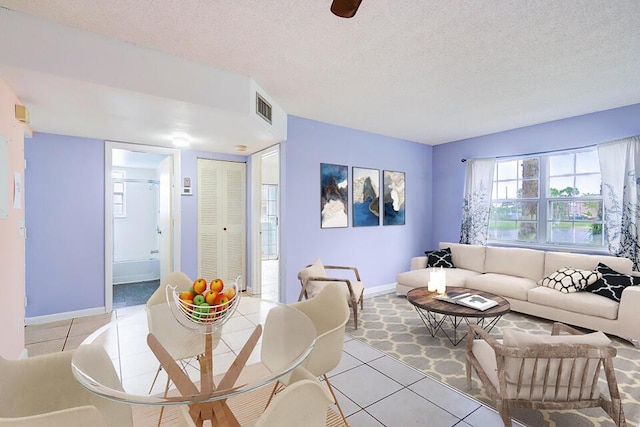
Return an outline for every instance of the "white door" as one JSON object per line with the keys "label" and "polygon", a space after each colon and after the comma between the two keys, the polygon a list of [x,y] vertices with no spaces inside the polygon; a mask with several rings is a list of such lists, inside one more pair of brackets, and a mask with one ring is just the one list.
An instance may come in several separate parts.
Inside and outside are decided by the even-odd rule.
{"label": "white door", "polygon": [[[115,161],[114,154],[121,150],[139,153],[154,153],[167,155],[166,161],[170,163],[169,185],[171,189],[176,188],[179,184],[178,180],[181,175],[181,159],[180,150],[175,149],[109,141],[105,141],[105,222],[104,226],[105,232],[105,289],[105,311],[110,312],[113,308],[113,247],[113,184],[112,175],[113,165]],[[170,243],[168,249],[160,246],[161,256],[170,256],[170,262],[166,263],[161,259],[161,263],[176,271],[180,271],[181,265],[180,255],[181,251],[181,202],[179,194],[175,191],[169,191],[169,216],[170,232],[165,235],[172,236],[166,240]]]}
{"label": "white door", "polygon": [[246,226],[246,163],[198,159],[198,276],[204,278],[208,281],[215,278],[229,280],[241,275],[243,284],[246,283],[246,244],[245,240]]}
{"label": "white door", "polygon": [[173,269],[173,264],[172,243],[173,239],[171,214],[172,210],[172,197],[173,191],[171,179],[172,175],[173,157],[168,155],[164,160],[162,160],[158,169],[160,178],[158,231],[159,235],[160,265],[160,280],[162,281]]}
{"label": "white door", "polygon": [[262,181],[261,177],[262,171],[262,151],[252,155],[251,160],[251,174],[252,178],[251,187],[251,206],[252,208],[250,216],[251,220],[251,279],[248,283],[247,290],[250,294],[256,295],[260,295],[262,291],[262,248],[261,215],[261,193]]}

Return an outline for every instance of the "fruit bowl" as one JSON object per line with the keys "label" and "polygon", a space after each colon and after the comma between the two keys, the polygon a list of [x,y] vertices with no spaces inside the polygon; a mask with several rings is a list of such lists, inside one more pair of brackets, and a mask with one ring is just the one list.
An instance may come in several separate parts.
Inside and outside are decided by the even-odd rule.
{"label": "fruit bowl", "polygon": [[180,298],[181,292],[178,291],[176,286],[168,285],[165,290],[167,302],[172,312],[178,321],[184,326],[191,329],[203,331],[211,331],[215,327],[222,326],[232,315],[237,308],[240,297],[239,283],[241,278],[239,277],[225,286],[225,291],[233,288],[233,295],[228,301],[215,304],[203,305],[184,300]]}

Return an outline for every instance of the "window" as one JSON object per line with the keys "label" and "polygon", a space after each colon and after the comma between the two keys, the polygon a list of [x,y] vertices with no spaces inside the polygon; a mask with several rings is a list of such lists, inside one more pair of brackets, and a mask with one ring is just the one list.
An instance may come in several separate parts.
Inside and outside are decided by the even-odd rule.
{"label": "window", "polygon": [[125,171],[120,171],[114,170],[112,171],[113,193],[113,216],[115,217],[122,218],[126,217],[126,207],[125,188],[125,184],[124,180],[126,176]]}
{"label": "window", "polygon": [[489,240],[494,241],[549,245],[603,247],[604,243],[602,218],[603,214],[600,175],[597,152],[594,148],[571,152],[561,152],[531,157],[498,161],[495,168],[489,229]]}
{"label": "window", "polygon": [[262,245],[262,260],[269,260],[278,259],[278,242],[277,238],[278,214],[278,185],[262,184],[261,217]]}

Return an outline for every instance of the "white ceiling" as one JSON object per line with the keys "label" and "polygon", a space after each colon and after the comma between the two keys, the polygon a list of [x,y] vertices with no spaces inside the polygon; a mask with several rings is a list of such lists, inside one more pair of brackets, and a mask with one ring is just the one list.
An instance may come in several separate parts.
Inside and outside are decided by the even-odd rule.
{"label": "white ceiling", "polygon": [[[13,30],[21,37],[0,36],[0,75],[31,110],[33,130],[166,146],[173,131],[184,130],[195,136],[194,148],[231,153],[235,144],[247,144],[250,153],[278,141],[282,133],[264,131],[264,126],[240,114],[233,97],[217,96],[221,88],[243,91],[247,81],[256,82],[285,113],[427,144],[437,144],[640,102],[640,0],[533,0],[480,2],[471,0],[364,0],[354,19],[341,19],[329,13],[330,0],[118,0],[0,0],[0,17],[7,23],[21,21]],[[30,55],[21,56],[20,44],[30,38]],[[75,114],[61,114],[61,105]],[[22,35],[23,27],[37,28]],[[198,92],[209,84],[212,90]]]}

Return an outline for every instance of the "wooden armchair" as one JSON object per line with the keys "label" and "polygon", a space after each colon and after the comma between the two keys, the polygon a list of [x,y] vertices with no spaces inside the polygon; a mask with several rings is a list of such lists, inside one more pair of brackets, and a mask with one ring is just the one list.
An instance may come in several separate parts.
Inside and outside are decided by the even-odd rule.
{"label": "wooden armchair", "polygon": [[[327,283],[336,282],[344,285],[343,292],[350,307],[352,308],[354,316],[354,326],[357,330],[358,322],[358,304],[360,304],[360,308],[363,309],[363,299],[364,287],[362,283],[358,269],[356,267],[332,265],[325,265],[318,259],[312,264],[308,265],[297,274],[301,284],[301,289],[298,301],[311,298],[317,295]],[[351,270],[355,279],[332,277],[328,276],[326,270]]]}
{"label": "wooden armchair", "polygon": [[[600,332],[586,335],[575,329],[560,323],[554,323],[551,336],[533,335],[515,331],[505,331],[503,341],[496,340],[475,324],[469,325],[466,351],[468,388],[471,388],[472,367],[477,374],[490,398],[494,400],[505,426],[511,426],[510,407],[537,409],[578,409],[592,407],[602,407],[618,426],[627,426],[613,366],[613,359],[616,355],[616,350],[605,335]],[[601,367],[603,367],[610,397],[601,394],[598,385]],[[559,335],[564,331],[571,335]]]}

